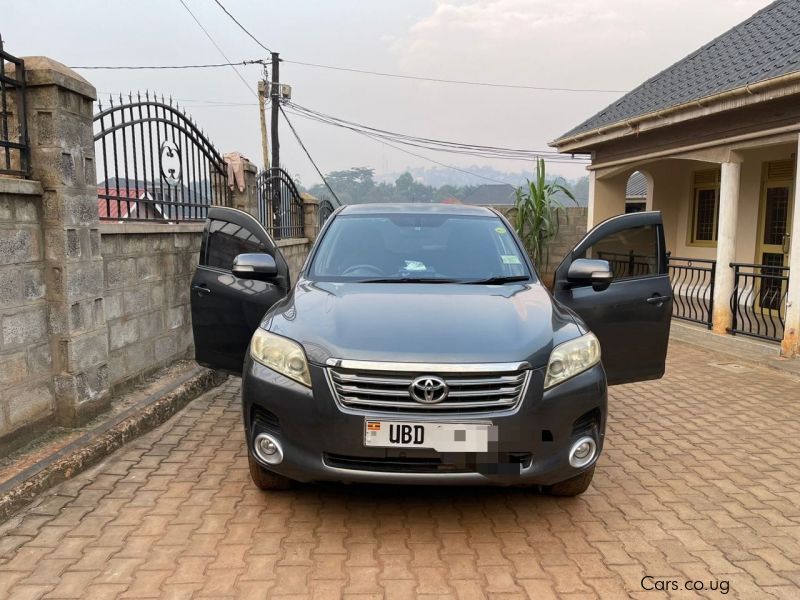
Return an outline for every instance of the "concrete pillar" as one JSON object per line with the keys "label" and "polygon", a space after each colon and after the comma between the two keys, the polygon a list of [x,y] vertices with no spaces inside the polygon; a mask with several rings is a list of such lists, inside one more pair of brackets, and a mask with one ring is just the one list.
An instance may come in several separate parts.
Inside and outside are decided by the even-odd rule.
{"label": "concrete pillar", "polygon": [[46,298],[48,305],[48,332],[50,340],[57,416],[62,424],[73,425],[107,407],[109,399],[108,338],[104,308],[104,272],[99,230],[92,117],[96,90],[90,83],[64,65],[44,57],[26,57],[28,126],[31,143],[31,166],[33,178],[41,182],[43,189],[42,225],[45,263]]}
{"label": "concrete pillar", "polygon": [[793,357],[800,356],[800,185],[798,185],[797,177],[800,172],[800,137],[796,156],[795,180],[790,245],[789,263],[790,268],[788,285],[784,335],[781,346],[781,354],[786,357]]}
{"label": "concrete pillar", "polygon": [[301,197],[303,201],[304,219],[304,236],[308,239],[310,243],[314,242],[319,232],[320,227],[319,222],[319,200],[307,193],[302,193]]}
{"label": "concrete pillar", "polygon": [[620,175],[605,178],[598,175],[596,171],[591,171],[589,177],[589,193],[588,228],[590,229],[599,223],[611,217],[625,212],[625,197],[627,178]]}
{"label": "concrete pillar", "polygon": [[719,205],[717,250],[715,276],[714,304],[712,318],[712,331],[724,335],[732,325],[732,312],[730,303],[734,285],[734,275],[730,263],[735,261],[736,245],[736,234],[739,199],[741,164],[741,160],[731,160],[721,164],[721,176]]}
{"label": "concrete pillar", "polygon": [[246,158],[237,153],[227,153],[225,157],[226,164],[233,160],[241,160],[244,182],[229,178],[228,183],[231,199],[231,206],[248,213],[257,218],[259,217],[257,201],[256,181],[258,168]]}

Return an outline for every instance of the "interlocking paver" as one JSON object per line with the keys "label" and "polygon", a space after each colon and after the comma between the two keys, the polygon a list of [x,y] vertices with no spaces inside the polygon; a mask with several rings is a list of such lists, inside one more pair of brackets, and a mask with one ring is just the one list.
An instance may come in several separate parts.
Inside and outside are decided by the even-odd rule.
{"label": "interlocking paver", "polygon": [[[712,366],[725,360],[689,346],[673,344],[665,379],[611,389],[607,445],[591,489],[579,499],[544,498],[525,489],[432,489],[368,486],[300,486],[288,492],[261,493],[249,484],[236,379],[198,399],[170,421],[79,476],[47,492],[22,513],[0,527],[0,598],[196,598],[201,597],[276,598],[485,598],[657,597],[641,587],[642,576],[686,582],[728,580],[731,598],[800,598],[800,459],[784,442],[793,438],[800,411],[797,379],[753,366],[734,372]],[[680,590],[675,597],[696,597],[697,593]]]}

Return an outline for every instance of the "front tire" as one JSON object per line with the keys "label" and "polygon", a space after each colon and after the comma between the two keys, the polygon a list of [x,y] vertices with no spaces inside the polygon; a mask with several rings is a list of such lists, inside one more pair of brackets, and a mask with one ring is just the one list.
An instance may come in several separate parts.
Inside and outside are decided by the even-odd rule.
{"label": "front tire", "polygon": [[248,452],[248,459],[250,475],[255,486],[261,490],[267,491],[274,490],[285,490],[292,487],[293,481],[286,477],[270,471],[260,465],[250,452]]}
{"label": "front tire", "polygon": [[595,469],[594,465],[578,475],[566,480],[549,486],[545,486],[543,490],[545,494],[553,496],[564,497],[574,497],[579,495],[586,491],[591,483]]}

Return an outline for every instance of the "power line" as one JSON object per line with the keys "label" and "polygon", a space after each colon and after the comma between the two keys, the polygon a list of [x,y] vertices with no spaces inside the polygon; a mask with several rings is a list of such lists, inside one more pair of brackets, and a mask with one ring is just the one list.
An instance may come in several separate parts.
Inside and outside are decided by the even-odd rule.
{"label": "power line", "polygon": [[[197,18],[187,5],[184,0],[179,0],[179,1],[190,15],[196,23],[205,34],[218,51],[228,63],[232,63],[227,56],[208,31]],[[240,79],[251,93],[257,97],[257,93],[253,90],[235,66],[230,65]]]}
{"label": "power line", "polygon": [[335,192],[328,183],[327,180],[311,156],[309,152],[299,136],[293,125],[280,104],[278,104],[278,108],[286,121],[295,138],[322,180],[324,184],[331,193],[339,206],[343,205],[342,204]]}
{"label": "power line", "polygon": [[[385,141],[377,137],[365,132],[352,129],[351,131],[361,134],[375,141],[386,145],[394,149],[438,165],[450,169],[478,178],[495,183],[506,184],[507,182],[492,178],[441,162],[431,158],[408,150]],[[298,136],[281,105],[281,111],[289,124],[296,137]],[[332,191],[330,187],[324,179],[327,188]],[[318,168],[317,172],[321,174]]]}
{"label": "power line", "polygon": [[225,7],[219,0],[214,0],[219,7],[234,21],[238,27],[254,41],[262,48],[271,54],[273,50],[271,50],[260,41],[237,20]]}
{"label": "power line", "polygon": [[449,79],[381,72],[300,61],[282,59],[284,62],[303,66],[349,72],[377,76],[438,83],[479,86],[499,88],[518,89],[544,91],[606,93],[625,93],[630,90],[599,89],[593,88],[574,88],[537,86],[488,82]]}
{"label": "power line", "polygon": [[312,110],[293,103],[288,103],[287,106],[293,114],[329,125],[343,128],[355,131],[359,133],[366,133],[373,137],[409,146],[435,151],[474,156],[485,158],[509,160],[534,160],[538,158],[544,158],[550,162],[587,162],[582,158],[570,158],[551,150],[540,150],[520,149],[470,144],[413,136],[389,131],[360,124]]}
{"label": "power line", "polygon": [[263,64],[264,60],[244,60],[237,62],[232,62],[205,64],[185,65],[138,65],[132,66],[126,65],[84,66],[72,66],[71,69],[98,70],[132,70],[189,69],[215,68],[233,66],[241,66],[257,64]]}

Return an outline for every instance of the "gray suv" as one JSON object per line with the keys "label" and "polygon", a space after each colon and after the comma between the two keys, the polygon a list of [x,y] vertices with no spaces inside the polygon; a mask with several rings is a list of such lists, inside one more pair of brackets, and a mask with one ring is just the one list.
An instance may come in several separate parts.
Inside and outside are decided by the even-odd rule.
{"label": "gray suv", "polygon": [[265,229],[250,215],[231,208],[211,207],[203,235],[200,262],[191,284],[192,315],[197,362],[242,376],[242,405],[251,475],[260,489],[286,488],[292,481],[377,482],[381,483],[529,485],[555,495],[580,495],[589,485],[603,444],[607,410],[607,385],[659,378],[663,375],[672,306],[661,214],[648,212],[613,217],[591,230],[558,267],[552,293],[543,285],[510,224],[495,210],[468,205],[352,205],[337,210],[325,224],[293,287],[285,259]]}

